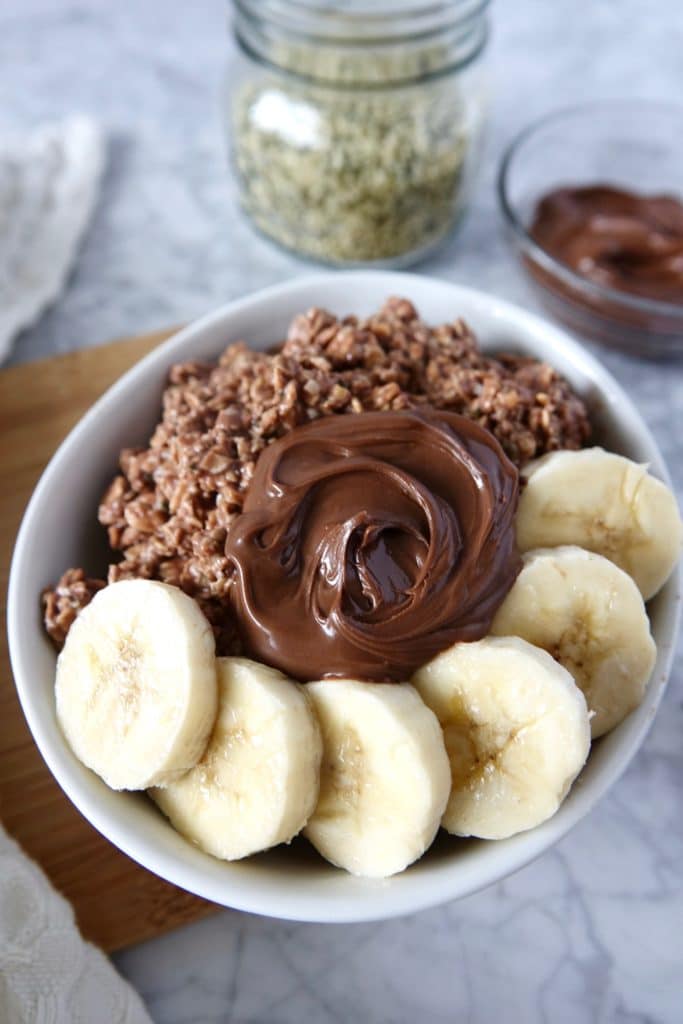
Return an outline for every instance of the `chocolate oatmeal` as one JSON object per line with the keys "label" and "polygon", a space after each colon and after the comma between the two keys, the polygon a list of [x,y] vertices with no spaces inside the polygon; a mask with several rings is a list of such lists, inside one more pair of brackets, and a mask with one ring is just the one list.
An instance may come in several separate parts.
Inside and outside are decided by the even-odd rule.
{"label": "chocolate oatmeal", "polygon": [[[547,364],[516,356],[484,357],[467,325],[460,320],[432,328],[424,323],[408,300],[392,297],[375,316],[362,321],[352,315],[341,320],[318,308],[296,317],[279,352],[253,352],[241,341],[228,347],[215,366],[190,362],[172,366],[163,398],[163,414],[147,448],[125,449],[120,456],[120,470],[100,502],[99,520],[107,529],[110,546],[123,557],[109,567],[108,581],[139,577],[156,579],[178,586],[197,599],[215,629],[219,653],[234,653],[238,648],[235,626],[225,598],[232,579],[224,549],[229,528],[240,511],[261,450],[293,428],[324,415],[409,409],[425,405],[466,415],[496,436],[510,458],[519,466],[552,449],[581,447],[591,435],[586,409],[564,379]],[[104,582],[86,578],[82,570],[68,570],[54,589],[43,595],[46,628],[56,645],[61,647],[71,622]]]}
{"label": "chocolate oatmeal", "polygon": [[44,592],[43,596],[44,618],[47,631],[58,648],[62,647],[69,629],[79,611],[89,603],[97,592],[106,585],[104,580],[87,578],[82,569],[69,569],[64,573],[55,587]]}

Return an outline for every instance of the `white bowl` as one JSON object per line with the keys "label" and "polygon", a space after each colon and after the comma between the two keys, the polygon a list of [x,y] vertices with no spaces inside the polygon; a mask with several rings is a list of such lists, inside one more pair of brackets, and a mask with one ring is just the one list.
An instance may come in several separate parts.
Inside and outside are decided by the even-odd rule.
{"label": "white bowl", "polygon": [[124,375],[93,407],[62,444],[40,479],[23,519],[12,562],[8,602],[8,627],[11,659],[20,699],[30,728],[44,758],[63,790],[94,827],[134,860],[178,886],[223,905],[270,916],[309,921],[360,921],[402,914],[465,896],[512,873],[547,849],[585,815],[617,779],[637,751],[654,716],[670,671],[677,621],[679,580],[673,577],[649,607],[659,655],[646,696],[640,708],[593,748],[590,760],[559,812],[542,826],[504,841],[490,842],[441,836],[425,857],[402,874],[383,881],[357,879],[324,863],[303,841],[240,862],[226,863],[207,856],[177,834],[144,795],[113,792],[75,759],[57,726],[53,693],[55,654],[42,629],[39,597],[42,587],[55,581],[67,567],[82,566],[92,573],[107,564],[103,531],[95,519],[98,500],[114,472],[120,448],[146,442],[159,415],[160,399],[167,369],[175,360],[215,358],[227,343],[241,338],[257,349],[281,340],[293,315],[316,304],[339,314],[370,314],[391,294],[411,298],[426,321],[438,323],[462,316],[473,326],[484,348],[516,350],[546,359],[566,376],[589,405],[602,444],[651,465],[655,474],[670,482],[655,441],[630,400],[604,368],[561,330],[518,308],[481,293],[419,276],[377,271],[339,272],[297,280],[232,303],[179,332]]}

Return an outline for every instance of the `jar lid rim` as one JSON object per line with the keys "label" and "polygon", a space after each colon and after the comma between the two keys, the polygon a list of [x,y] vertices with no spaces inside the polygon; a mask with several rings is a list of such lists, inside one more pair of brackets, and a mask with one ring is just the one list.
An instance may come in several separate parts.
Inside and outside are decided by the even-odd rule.
{"label": "jar lid rim", "polygon": [[319,89],[328,89],[334,92],[379,92],[399,88],[408,88],[422,85],[462,71],[477,60],[488,42],[489,34],[485,28],[480,35],[475,46],[469,50],[465,56],[457,60],[446,63],[434,69],[403,77],[398,76],[379,79],[367,79],[355,78],[351,80],[341,77],[325,77],[300,70],[296,70],[270,59],[254,47],[235,29],[235,38],[241,50],[251,59],[267,68],[295,81],[312,85]]}
{"label": "jar lid rim", "polygon": [[[394,86],[409,86],[452,74],[465,68],[479,57],[488,39],[487,10],[490,0],[402,0],[402,9],[410,13],[410,21],[390,14],[387,0],[380,0],[380,9],[386,7],[386,15],[375,14],[372,19],[349,18],[345,7],[342,19],[332,15],[338,8],[320,0],[233,0],[233,31],[239,46],[252,59],[294,79],[313,82],[320,86],[353,90],[366,89],[378,90]],[[326,11],[327,21],[301,16],[301,12]],[[369,0],[346,0],[358,11]],[[428,14],[428,21],[414,21],[415,12]],[[363,34],[348,28],[362,24]],[[298,15],[292,20],[289,16],[293,11]]]}
{"label": "jar lid rim", "polygon": [[292,0],[233,0],[233,6],[237,15],[271,26],[287,34],[307,41],[330,45],[339,44],[359,46],[394,45],[404,42],[419,42],[449,30],[462,28],[470,22],[475,24],[485,16],[490,0],[373,0]]}

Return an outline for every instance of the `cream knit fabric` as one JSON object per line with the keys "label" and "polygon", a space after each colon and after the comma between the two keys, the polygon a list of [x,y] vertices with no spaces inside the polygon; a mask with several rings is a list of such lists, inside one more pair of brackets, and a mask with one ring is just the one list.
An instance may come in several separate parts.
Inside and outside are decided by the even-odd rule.
{"label": "cream knit fabric", "polygon": [[73,116],[60,122],[41,127],[24,139],[0,139],[0,363],[8,355],[15,335],[22,329],[31,326],[62,290],[96,200],[104,159],[104,148],[100,129],[87,117]]}
{"label": "cream knit fabric", "polygon": [[152,1024],[140,998],[118,974],[102,952],[83,940],[76,925],[72,908],[53,888],[40,868],[28,858],[0,826],[0,1023],[5,1024]]}

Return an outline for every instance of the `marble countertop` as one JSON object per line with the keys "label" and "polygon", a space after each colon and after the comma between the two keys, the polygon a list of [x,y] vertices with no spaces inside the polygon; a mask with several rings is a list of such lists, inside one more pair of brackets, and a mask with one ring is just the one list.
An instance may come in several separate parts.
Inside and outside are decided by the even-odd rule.
{"label": "marble countertop", "polygon": [[[227,912],[117,955],[116,964],[142,994],[157,1024],[218,1024],[224,1022],[476,1022],[679,1022],[683,1017],[683,975],[679,941],[683,912],[683,708],[679,658],[664,704],[640,753],[608,797],[554,849],[513,877],[467,900],[387,923],[329,926],[293,924]],[[35,328],[19,338],[12,360],[20,361],[190,319],[230,298],[311,270],[311,265],[287,256],[257,236],[238,212],[225,161],[218,97],[223,66],[230,53],[224,0],[175,5],[160,0],[118,5],[100,0],[5,0],[0,9],[0,129],[23,127],[79,109],[99,118],[108,135],[108,167],[98,208],[66,291]],[[656,11],[636,0],[598,0],[578,6],[573,0],[498,0],[493,7],[492,67],[497,87],[485,165],[473,206],[459,235],[420,271],[489,290],[532,308],[534,303],[506,248],[493,192],[494,171],[502,148],[519,127],[552,106],[599,95],[679,98],[683,28],[679,0],[660,0]],[[599,355],[632,395],[666,455],[679,495],[683,494],[683,366],[651,364],[612,353]]]}

